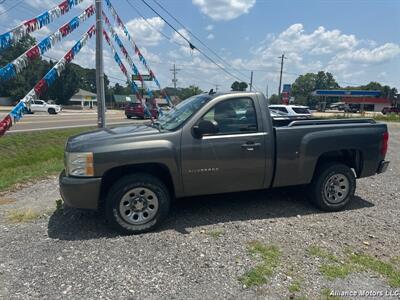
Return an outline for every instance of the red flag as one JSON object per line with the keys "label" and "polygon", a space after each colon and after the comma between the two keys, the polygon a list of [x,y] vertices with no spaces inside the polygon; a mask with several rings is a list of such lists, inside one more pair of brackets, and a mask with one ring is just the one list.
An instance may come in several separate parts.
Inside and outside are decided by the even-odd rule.
{"label": "red flag", "polygon": [[64,37],[67,35],[71,32],[69,24],[66,24],[59,29],[59,30],[63,38]]}
{"label": "red flag", "polygon": [[47,83],[44,79],[42,79],[35,85],[34,89],[37,96],[39,96],[43,94],[47,89],[48,88]]}
{"label": "red flag", "polygon": [[25,22],[24,24],[27,28],[27,32],[29,33],[34,31],[37,23],[37,19],[35,18],[36,19],[32,19]]}
{"label": "red flag", "polygon": [[74,56],[72,50],[69,50],[65,56],[64,57],[67,63],[71,62],[73,60]]}
{"label": "red flag", "polygon": [[63,1],[59,6],[60,10],[61,8],[61,13],[64,14],[69,11],[69,7],[70,8],[67,0]]}
{"label": "red flag", "polygon": [[40,50],[38,46],[35,46],[28,50],[26,54],[30,61],[31,59],[31,61],[39,57],[40,55]]}

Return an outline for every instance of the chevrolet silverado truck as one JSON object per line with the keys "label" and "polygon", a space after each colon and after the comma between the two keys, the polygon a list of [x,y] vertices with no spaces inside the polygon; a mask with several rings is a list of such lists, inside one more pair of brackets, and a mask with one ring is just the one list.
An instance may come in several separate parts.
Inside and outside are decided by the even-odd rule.
{"label": "chevrolet silverado truck", "polygon": [[345,207],[353,197],[356,187],[356,179],[385,172],[389,163],[385,158],[388,146],[387,125],[368,119],[316,120],[289,120],[275,124],[269,110],[267,101],[263,94],[254,92],[214,93],[210,92],[192,97],[180,103],[153,123],[100,129],[70,137],[65,146],[65,169],[59,177],[60,192],[66,205],[74,208],[101,210],[112,227],[124,234],[140,233],[152,230],[162,222],[168,214],[170,203],[174,198],[302,185],[306,187],[308,197],[319,208],[326,211],[336,211]]}

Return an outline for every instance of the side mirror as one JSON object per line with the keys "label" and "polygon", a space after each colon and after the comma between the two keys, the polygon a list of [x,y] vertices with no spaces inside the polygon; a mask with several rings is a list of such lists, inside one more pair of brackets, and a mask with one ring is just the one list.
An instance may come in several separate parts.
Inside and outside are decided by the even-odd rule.
{"label": "side mirror", "polygon": [[211,134],[215,134],[219,132],[218,123],[215,121],[205,120],[201,120],[197,125],[193,126],[193,132],[195,136],[199,138],[205,135]]}

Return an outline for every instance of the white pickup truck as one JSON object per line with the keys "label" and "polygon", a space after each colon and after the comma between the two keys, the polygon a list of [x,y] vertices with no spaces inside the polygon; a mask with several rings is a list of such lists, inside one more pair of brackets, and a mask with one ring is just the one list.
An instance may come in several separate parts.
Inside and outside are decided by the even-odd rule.
{"label": "white pickup truck", "polygon": [[50,114],[56,114],[60,112],[62,108],[61,107],[61,106],[53,104],[49,104],[42,100],[34,100],[33,103],[31,103],[29,111],[29,113],[42,112],[46,112]]}

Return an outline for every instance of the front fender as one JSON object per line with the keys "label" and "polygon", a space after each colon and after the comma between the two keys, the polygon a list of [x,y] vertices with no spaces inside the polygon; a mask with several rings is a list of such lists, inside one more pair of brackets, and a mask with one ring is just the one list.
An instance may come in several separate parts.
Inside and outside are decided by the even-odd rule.
{"label": "front fender", "polygon": [[169,171],[173,181],[175,191],[178,195],[182,188],[182,184],[180,176],[179,156],[179,152],[172,141],[164,140],[150,140],[146,141],[141,141],[129,142],[121,144],[100,146],[94,149],[94,156],[95,176],[101,177],[109,170],[120,167],[139,164],[144,164],[148,163],[164,165]]}

